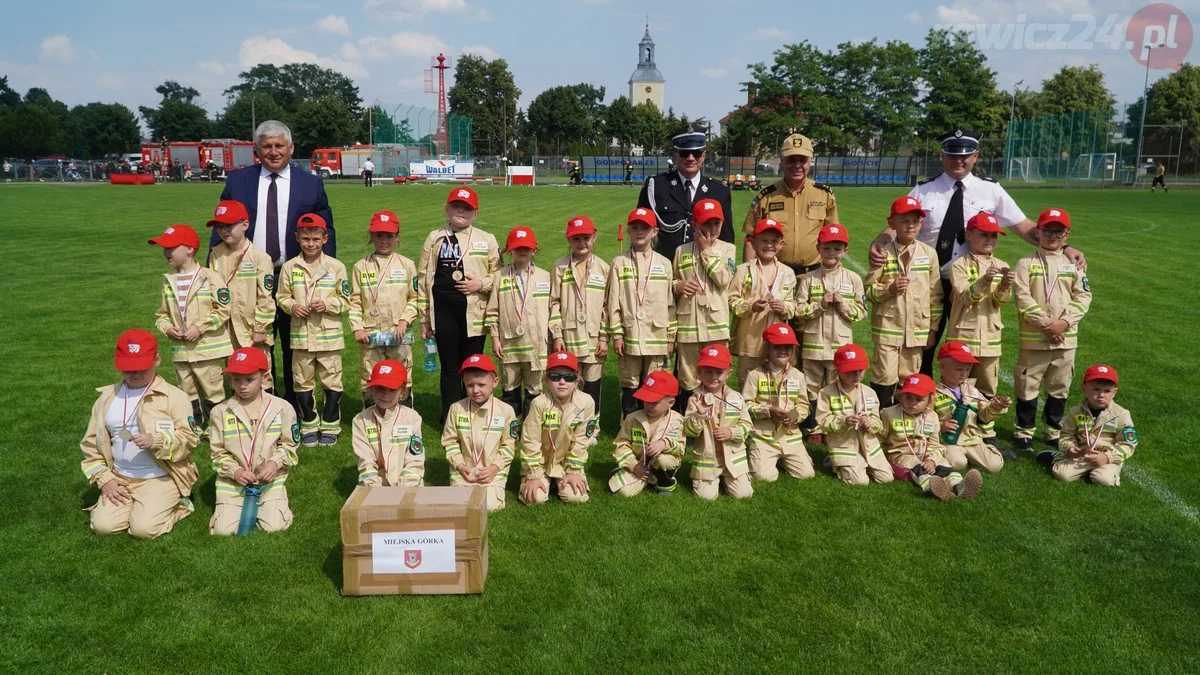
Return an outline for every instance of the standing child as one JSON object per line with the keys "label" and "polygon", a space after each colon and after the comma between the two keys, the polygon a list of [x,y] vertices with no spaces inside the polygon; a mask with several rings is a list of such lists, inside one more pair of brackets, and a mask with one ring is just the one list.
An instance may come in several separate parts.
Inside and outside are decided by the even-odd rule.
{"label": "standing child", "polygon": [[955,469],[962,470],[969,464],[992,473],[1000,471],[1003,467],[1005,459],[1016,459],[1004,456],[999,448],[985,441],[984,428],[992,428],[994,420],[1007,411],[1011,403],[1010,398],[1000,396],[988,397],[979,390],[969,375],[979,363],[970,347],[964,342],[951,340],[943,343],[938,352],[940,375],[935,402],[935,409],[941,420],[942,440],[945,444],[943,453]]}
{"label": "standing child", "polygon": [[702,349],[697,363],[701,387],[696,396],[689,401],[684,420],[684,431],[687,437],[695,438],[691,475],[693,491],[700,498],[710,501],[717,499],[720,486],[724,486],[726,493],[734,499],[746,499],[753,495],[747,464],[746,442],[751,423],[747,404],[739,393],[726,385],[733,357],[723,344],[712,344]]}
{"label": "standing child", "polygon": [[735,350],[738,356],[738,377],[744,383],[748,373],[758,367],[764,344],[761,339],[762,331],[770,324],[789,321],[796,313],[795,293],[797,281],[793,269],[777,261],[777,254],[783,242],[783,227],[775,220],[767,218],[757,221],[750,243],[755,252],[755,260],[738,265],[729,293],[729,308],[737,320]]}
{"label": "standing child", "polygon": [[681,390],[676,409],[683,412],[692,393],[701,384],[697,369],[701,345],[727,344],[730,337],[728,291],[735,272],[736,251],[733,244],[719,240],[725,216],[720,202],[713,199],[701,199],[692,208],[692,224],[695,240],[676,247],[673,264],[673,290],[676,296],[677,333],[676,370]]}
{"label": "standing child", "polygon": [[833,470],[842,481],[850,485],[866,486],[872,478],[878,483],[890,483],[893,479],[892,471],[879,442],[878,435],[883,429],[878,402],[874,391],[860,383],[869,364],[866,350],[855,344],[846,344],[836,350],[833,360],[837,375],[833,383],[826,386],[819,392],[815,420],[820,429],[827,434],[830,460]]}
{"label": "standing child", "polygon": [[588,458],[589,443],[597,428],[594,403],[591,397],[578,389],[579,367],[577,357],[569,352],[559,351],[549,355],[546,365],[546,391],[532,401],[523,425],[521,458],[523,479],[519,495],[520,500],[527,505],[544,504],[549,498],[552,479],[556,484],[559,498],[566,503],[586,503],[590,497],[585,469]]}
{"label": "standing child", "polygon": [[[349,326],[360,347],[360,376],[364,411],[373,405],[368,386],[375,365],[386,358],[403,363],[407,372],[412,370],[412,339],[408,332],[418,313],[416,288],[417,280],[416,268],[411,259],[395,252],[399,229],[399,219],[393,211],[380,211],[373,215],[369,225],[369,236],[374,252],[354,264],[350,275]],[[407,398],[402,404],[412,408],[412,400]]]}
{"label": "standing child", "polygon": [[[340,433],[340,401],[343,389],[341,351],[344,345],[341,315],[347,308],[352,289],[344,265],[336,259],[325,255],[322,248],[328,238],[325,220],[314,212],[302,216],[297,220],[296,235],[302,253],[288,261],[280,268],[281,284],[277,292],[278,307],[291,316],[290,342],[293,352],[292,365],[296,398],[301,419],[302,445],[307,446],[336,444]],[[319,420],[316,410],[315,388],[318,377],[324,392],[323,410]]]}
{"label": "standing child", "polygon": [[506,504],[505,488],[511,463],[515,455],[515,444],[520,432],[520,422],[511,406],[502,401],[497,401],[493,394],[498,382],[497,368],[491,358],[482,354],[468,356],[459,370],[468,397],[452,404],[443,428],[442,443],[451,470],[450,481],[451,486],[486,486],[488,511],[502,510]]}
{"label": "standing child", "polygon": [[359,485],[419,487],[423,485],[425,457],[422,436],[422,418],[417,412],[402,402],[411,398],[411,388],[406,367],[398,361],[385,358],[374,365],[366,388],[373,402],[371,407],[357,414],[352,421],[352,445],[358,467],[358,481]]}
{"label": "standing child", "polygon": [[969,500],[977,496],[982,483],[982,475],[972,468],[964,478],[950,463],[943,454],[938,437],[939,419],[931,404],[935,389],[932,379],[923,374],[912,374],[905,378],[898,397],[900,403],[882,410],[883,440],[887,457],[891,463],[906,470],[914,483],[924,492],[932,494],[940,500],[947,501],[957,496]]}
{"label": "standing child", "polygon": [[1044,462],[1052,461],[1052,473],[1057,479],[1069,482],[1085,478],[1098,485],[1110,487],[1120,486],[1120,474],[1124,464],[1137,450],[1138,436],[1129,411],[1114,402],[1118,387],[1118,372],[1110,366],[1098,364],[1090,367],[1085,371],[1081,387],[1086,399],[1072,408],[1066,419],[1058,453],[1039,452],[1038,459]]}
{"label": "standing child", "polygon": [[172,357],[180,387],[191,399],[193,425],[199,435],[207,428],[207,420],[210,410],[225,397],[222,371],[224,358],[233,352],[228,326],[231,295],[217,272],[202,267],[194,260],[199,244],[197,232],[187,225],[176,224],[167,228],[162,235],[148,241],[161,247],[172,272],[166,273],[161,291],[162,302],[155,315],[157,328],[172,340]]}
{"label": "standing child", "polygon": [[804,375],[794,367],[798,342],[794,331],[787,323],[776,323],[767,327],[762,334],[763,348],[759,366],[750,372],[743,382],[742,395],[746,401],[753,423],[748,444],[750,469],[754,479],[769,482],[777,481],[780,461],[788,475],[798,479],[812,478],[815,474],[811,459],[805,447],[803,433],[798,424],[810,414],[810,404]]}
{"label": "standing child", "polygon": [[1092,298],[1087,278],[1062,252],[1070,230],[1070,216],[1064,209],[1051,208],[1042,212],[1037,222],[1038,250],[1018,261],[1015,273],[1015,294],[1020,326],[1020,350],[1014,375],[1016,400],[1016,426],[1014,437],[1018,450],[1031,450],[1036,427],[1038,396],[1044,381],[1046,393],[1044,415],[1046,441],[1057,444],[1073,373],[1079,323],[1089,308]]}
{"label": "standing child", "polygon": [[874,347],[871,371],[871,386],[879,398],[881,409],[892,406],[893,392],[902,375],[917,372],[920,368],[923,350],[932,346],[938,336],[930,329],[941,321],[943,292],[936,252],[931,246],[916,240],[926,213],[915,198],[906,196],[896,199],[892,205],[888,223],[896,237],[885,250],[886,260],[882,266],[871,268],[865,281],[867,299],[872,303],[871,318]]}
{"label": "standing child", "polygon": [[506,242],[506,250],[512,253],[512,262],[494,273],[484,324],[492,337],[493,350],[503,366],[502,400],[511,406],[519,418],[523,418],[531,400],[540,393],[543,365],[546,361],[549,331],[551,283],[549,272],[535,266],[532,262],[537,249],[536,236],[530,228],[518,225],[509,232]]}
{"label": "standing child", "polygon": [[642,402],[643,410],[623,416],[620,430],[614,440],[614,454],[617,464],[608,481],[609,489],[625,497],[632,497],[641,493],[648,485],[653,486],[658,495],[668,496],[676,489],[678,481],[675,476],[685,451],[684,417],[673,410],[678,390],[676,377],[665,371],[660,370],[649,373],[640,388],[632,395]]}
{"label": "standing child", "polygon": [[628,219],[630,249],[614,258],[609,274],[606,331],[613,339],[613,348],[619,359],[619,378],[622,389],[621,410],[626,417],[638,411],[634,393],[649,373],[663,369],[674,351],[677,328],[676,307],[670,281],[670,261],[652,249],[658,222],[655,214],[648,209],[638,208],[630,212]]}
{"label": "standing child", "polygon": [[553,340],[553,349],[557,352],[567,351],[577,357],[582,381],[581,389],[592,397],[597,421],[599,414],[603,368],[608,352],[608,335],[605,329],[605,305],[610,265],[594,255],[597,228],[587,215],[578,215],[567,222],[566,236],[572,252],[555,261],[551,274],[550,332]]}
{"label": "standing child", "polygon": [[[265,354],[270,364],[274,341],[273,328],[275,317],[274,287],[276,283],[272,261],[269,255],[255,246],[246,236],[250,218],[242,202],[227,200],[220,202],[207,226],[215,229],[222,242],[211,249],[208,266],[219,274],[223,285],[231,294],[229,328],[232,348],[256,347]],[[270,393],[273,385],[269,366],[263,376],[263,387]]]}
{"label": "standing child", "polygon": [[265,376],[271,369],[265,353],[254,347],[244,347],[234,352],[225,371],[229,376],[234,396],[214,408],[209,433],[213,466],[216,473],[216,505],[209,526],[210,535],[247,535],[256,527],[267,533],[289,529],[293,519],[285,484],[291,468],[298,463],[296,449],[301,435],[291,403],[263,391]]}

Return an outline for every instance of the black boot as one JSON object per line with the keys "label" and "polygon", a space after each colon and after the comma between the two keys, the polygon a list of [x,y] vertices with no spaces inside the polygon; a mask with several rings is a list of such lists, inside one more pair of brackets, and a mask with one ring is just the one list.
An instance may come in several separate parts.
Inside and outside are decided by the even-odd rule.
{"label": "black boot", "polygon": [[1038,402],[1036,398],[1029,400],[1017,400],[1015,406],[1015,421],[1017,428],[1033,431],[1036,427],[1036,415]]}
{"label": "black boot", "polygon": [[319,434],[316,430],[308,431],[315,425],[311,424],[317,419],[314,391],[296,391],[294,393],[299,416],[301,420],[302,427],[305,431],[302,437],[302,445],[313,446],[319,442]]}
{"label": "black boot", "polygon": [[522,389],[506,390],[502,392],[501,400],[511,406],[513,409],[517,418],[522,418],[522,397],[521,399]]}
{"label": "black boot", "polygon": [[582,387],[584,392],[590,396],[594,401],[596,414],[598,415],[600,411],[600,405],[602,385],[602,380],[597,380],[593,382],[584,382]]}
{"label": "black boot", "polygon": [[683,390],[681,389],[676,399],[674,410],[682,415],[685,414],[689,400],[694,394],[694,390]]}
{"label": "black boot", "polygon": [[207,427],[203,424],[203,409],[200,400],[191,400],[192,414],[190,421],[193,430],[197,435],[202,437]]}
{"label": "black boot", "polygon": [[323,389],[324,400],[320,430],[319,441],[320,445],[333,445],[337,442],[340,429],[340,400],[344,392]]}
{"label": "black boot", "polygon": [[519,417],[523,418],[531,409],[532,400],[539,394],[536,394],[525,391],[522,400],[522,409]]}
{"label": "black boot", "polygon": [[215,407],[216,403],[206,400],[201,400],[200,403],[201,415],[202,419],[198,420],[201,426],[202,431],[201,434],[202,437],[207,437],[209,427],[211,410]]}
{"label": "black boot", "polygon": [[652,472],[656,479],[655,491],[660,495],[669,495],[674,491],[678,483],[675,477],[676,470],[657,469],[653,469]]}
{"label": "black boot", "polygon": [[638,411],[639,407],[637,400],[633,396],[635,389],[622,387],[621,402],[622,417],[627,417]]}
{"label": "black boot", "polygon": [[1043,409],[1044,420],[1049,430],[1053,430],[1054,435],[1057,437],[1057,433],[1061,428],[1066,405],[1066,399],[1047,396]]}
{"label": "black boot", "polygon": [[881,410],[892,406],[894,403],[893,395],[897,385],[883,385],[872,382],[870,386],[877,396],[879,400],[879,405]]}
{"label": "black boot", "polygon": [[815,417],[815,412],[817,408],[817,402],[814,400],[810,400],[810,409],[808,415],[800,424],[800,429],[806,434],[810,434],[814,432],[816,428]]}

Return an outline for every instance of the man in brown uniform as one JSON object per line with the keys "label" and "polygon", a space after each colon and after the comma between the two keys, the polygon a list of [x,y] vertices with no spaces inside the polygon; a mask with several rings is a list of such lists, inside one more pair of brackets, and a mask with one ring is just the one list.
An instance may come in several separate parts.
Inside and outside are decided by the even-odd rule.
{"label": "man in brown uniform", "polygon": [[[765,217],[775,220],[783,225],[783,245],[778,255],[779,260],[793,269],[798,277],[819,267],[821,258],[817,252],[817,236],[822,226],[838,222],[837,208],[833,192],[829,186],[815,182],[806,175],[812,165],[813,147],[811,140],[800,134],[792,134],[784,140],[780,150],[782,178],[759,192],[753,200],[743,225],[747,238],[752,236],[757,222]],[[748,240],[745,245],[744,261],[751,262],[756,258]]]}

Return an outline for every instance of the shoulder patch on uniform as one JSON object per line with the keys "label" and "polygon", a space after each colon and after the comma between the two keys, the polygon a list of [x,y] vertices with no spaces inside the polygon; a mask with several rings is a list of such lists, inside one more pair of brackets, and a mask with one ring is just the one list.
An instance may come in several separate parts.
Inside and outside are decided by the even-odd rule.
{"label": "shoulder patch on uniform", "polygon": [[831,186],[827,184],[814,182],[813,185],[817,188],[832,194],[833,190]]}
{"label": "shoulder patch on uniform", "polygon": [[203,430],[198,424],[194,416],[190,416],[186,419],[191,430],[197,434],[202,434]]}
{"label": "shoulder patch on uniform", "polygon": [[1090,286],[1088,278],[1085,274],[1082,278],[1082,286],[1085,292],[1090,292]]}
{"label": "shoulder patch on uniform", "polygon": [[349,280],[343,279],[341,282],[341,291],[342,295],[348,298],[351,294],[351,285]]}
{"label": "shoulder patch on uniform", "polygon": [[996,178],[989,176],[976,176],[979,178],[984,181],[994,183],[998,183],[998,180]]}
{"label": "shoulder patch on uniform", "polygon": [[597,429],[598,425],[597,420],[593,418],[588,421],[585,430],[585,435],[589,438],[593,437]]}
{"label": "shoulder patch on uniform", "polygon": [[231,297],[230,293],[227,287],[217,289],[216,297],[219,303],[223,305],[229,304]]}
{"label": "shoulder patch on uniform", "polygon": [[410,443],[410,453],[415,456],[419,456],[423,454],[423,441],[421,436],[413,436]]}
{"label": "shoulder patch on uniform", "polygon": [[509,426],[509,433],[510,437],[514,439],[518,439],[520,435],[520,420],[513,420]]}
{"label": "shoulder patch on uniform", "polygon": [[271,274],[264,275],[263,284],[264,288],[268,291],[273,291],[275,287],[275,276]]}
{"label": "shoulder patch on uniform", "polygon": [[736,264],[734,258],[727,258],[727,266],[731,274],[736,273]]}
{"label": "shoulder patch on uniform", "polygon": [[1136,430],[1134,426],[1130,425],[1123,428],[1122,433],[1123,439],[1128,443],[1134,445],[1138,444],[1138,438]]}
{"label": "shoulder patch on uniform", "polygon": [[291,433],[292,439],[294,443],[299,443],[301,439],[301,428],[299,423],[294,423],[291,427]]}
{"label": "shoulder patch on uniform", "polygon": [[776,184],[772,184],[767,186],[758,192],[758,196],[766,196],[771,194],[776,191]]}

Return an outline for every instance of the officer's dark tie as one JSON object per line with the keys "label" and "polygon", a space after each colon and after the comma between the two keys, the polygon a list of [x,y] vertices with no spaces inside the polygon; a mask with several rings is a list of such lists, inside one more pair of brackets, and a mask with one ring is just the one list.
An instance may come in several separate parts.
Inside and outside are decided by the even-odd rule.
{"label": "officer's dark tie", "polygon": [[693,204],[694,196],[692,182],[689,180],[685,180],[686,198],[687,203],[689,207]]}
{"label": "officer's dark tie", "polygon": [[278,200],[277,173],[271,173],[266,204],[266,251],[275,265],[280,256],[279,235]]}
{"label": "officer's dark tie", "polygon": [[940,267],[944,266],[950,261],[955,242],[961,243],[965,240],[964,235],[963,193],[964,187],[962,181],[956,181],[954,185],[954,193],[950,201],[939,231],[937,246],[937,253]]}

